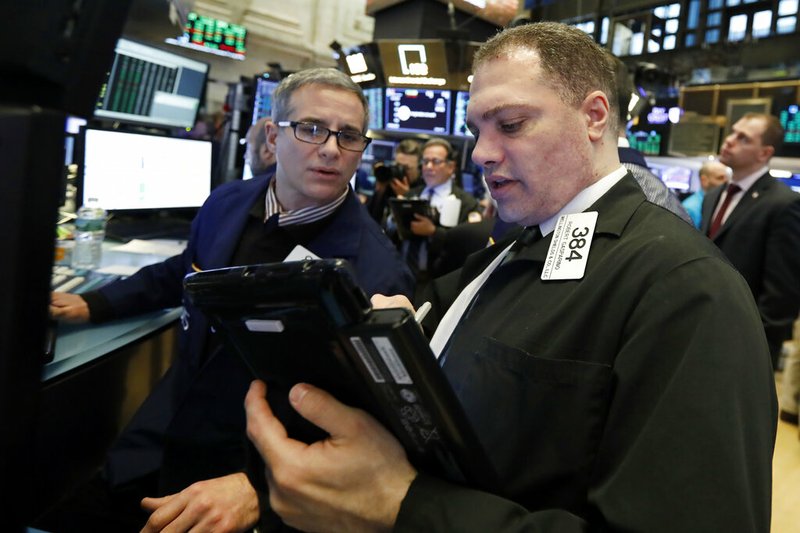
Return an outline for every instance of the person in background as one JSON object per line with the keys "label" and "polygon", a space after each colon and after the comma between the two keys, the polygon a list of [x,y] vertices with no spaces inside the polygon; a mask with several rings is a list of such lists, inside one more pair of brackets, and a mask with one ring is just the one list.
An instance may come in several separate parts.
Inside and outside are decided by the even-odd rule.
{"label": "person in background", "polygon": [[[409,226],[415,238],[404,241],[401,245],[401,250],[417,280],[418,290],[428,281],[441,273],[437,268],[439,257],[446,245],[448,231],[463,223],[476,223],[482,220],[481,209],[477,199],[454,183],[456,167],[455,151],[449,142],[442,138],[432,138],[423,145],[421,162],[423,183],[409,190],[407,196],[427,199],[437,215],[433,218],[417,214]],[[488,240],[488,235],[482,240],[483,246]],[[454,208],[457,212],[450,212]]]}
{"label": "person in background", "polygon": [[[389,211],[389,198],[406,196],[411,187],[416,186],[420,176],[421,143],[414,139],[404,139],[397,145],[393,162],[387,166],[382,162],[377,163],[374,168],[376,176],[375,188],[373,194],[366,202],[367,208],[373,218],[385,227]],[[402,171],[402,176],[392,175],[392,172]]]}
{"label": "person in background", "polygon": [[[647,200],[637,182],[618,161],[614,69],[604,50],[579,28],[546,21],[505,30],[476,50],[466,123],[477,138],[472,158],[482,168],[502,218],[527,227],[515,243],[507,240],[470,256],[463,268],[431,283],[427,295],[433,306],[426,323],[438,326],[430,344],[499,476],[500,492],[492,493],[416,470],[392,435],[365,412],[346,407],[323,390],[298,383],[288,395],[295,410],[330,434],[330,439],[310,445],[290,440],[264,400],[265,384],[255,381],[246,398],[248,435],[265,459],[272,506],[290,526],[307,531],[377,530],[443,532],[713,531],[764,532],[770,529],[772,454],[777,422],[775,382],[758,313],[747,285],[711,242],[673,214]],[[374,306],[411,305],[405,298],[374,297]]]}
{"label": "person in background", "polygon": [[628,111],[632,95],[635,88],[632,82],[625,63],[614,55],[608,54],[615,67],[615,78],[617,85],[617,100],[616,104],[619,118],[619,131],[617,141],[619,160],[627,168],[638,182],[648,200],[674,213],[687,222],[691,222],[691,219],[679,200],[669,189],[660,178],[651,171],[642,153],[631,147],[626,135],[626,127],[629,115]]}
{"label": "person in background", "polygon": [[783,141],[784,131],[777,118],[768,114],[747,113],[733,125],[720,150],[719,161],[732,169],[731,181],[727,185],[714,188],[706,194],[703,203],[701,231],[709,236],[746,280],[756,301],[769,345],[774,368],[779,369],[781,351],[784,340],[791,338],[792,326],[800,310],[800,195],[770,175],[768,163]]}
{"label": "person in background", "polygon": [[246,161],[250,168],[253,179],[264,175],[273,173],[275,169],[275,154],[271,149],[267,142],[267,133],[272,122],[270,117],[263,117],[254,124],[250,126],[246,135],[247,144],[246,153]]}
{"label": "person in background", "polygon": [[273,95],[273,115],[266,132],[266,145],[276,158],[275,172],[250,180],[230,182],[215,189],[194,220],[188,246],[182,254],[143,269],[131,277],[83,295],[53,293],[50,310],[53,317],[62,320],[99,322],[169,307],[184,306],[178,357],[112,446],[103,472],[40,521],[39,528],[54,531],[143,531],[210,529],[237,531],[252,528],[265,513],[258,501],[265,502],[246,475],[247,455],[243,398],[253,376],[236,355],[227,350],[203,314],[184,298],[182,280],[188,273],[229,266],[283,261],[291,252],[348,260],[354,268],[356,279],[367,294],[399,292],[411,295],[414,281],[394,246],[365,211],[348,184],[370,139],[364,135],[368,122],[368,107],[362,91],[349,77],[336,69],[316,68],[295,73],[281,81]]}
{"label": "person in background", "polygon": [[703,163],[699,171],[699,177],[701,188],[690,196],[683,200],[682,205],[690,216],[695,227],[699,229],[702,221],[702,203],[706,192],[727,182],[731,172],[729,168],[716,160],[710,160]]}

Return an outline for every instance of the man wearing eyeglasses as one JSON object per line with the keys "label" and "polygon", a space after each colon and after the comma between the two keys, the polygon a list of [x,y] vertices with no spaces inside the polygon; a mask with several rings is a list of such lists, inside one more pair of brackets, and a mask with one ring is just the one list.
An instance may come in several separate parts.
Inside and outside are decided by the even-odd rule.
{"label": "man wearing eyeglasses", "polygon": [[432,218],[417,214],[410,224],[410,231],[419,238],[404,242],[401,249],[417,279],[419,285],[446,272],[439,271],[438,266],[440,257],[446,244],[447,233],[454,226],[468,222],[477,222],[481,220],[480,207],[477,199],[454,183],[456,167],[455,152],[451,144],[447,140],[440,138],[432,138],[423,145],[421,165],[424,184],[418,185],[409,191],[408,196],[427,199],[437,216]]}
{"label": "man wearing eyeglasses", "polygon": [[353,265],[357,280],[367,294],[398,292],[412,296],[413,278],[394,247],[352,192],[348,184],[370,139],[364,135],[368,122],[368,106],[361,90],[345,74],[333,69],[308,69],[284,79],[273,93],[272,121],[266,125],[266,147],[277,156],[274,174],[228,183],[215,189],[194,220],[186,252],[84,297],[54,294],[50,312],[57,318],[95,322],[183,304],[181,353],[110,451],[105,471],[89,487],[97,497],[88,497],[85,490],[61,506],[62,513],[49,516],[50,529],[60,531],[138,531],[147,523],[143,531],[178,530],[242,531],[253,527],[259,519],[259,497],[246,475],[246,443],[243,401],[252,376],[236,356],[226,351],[203,315],[182,298],[182,279],[187,273],[236,265],[279,262],[290,256],[346,259]]}

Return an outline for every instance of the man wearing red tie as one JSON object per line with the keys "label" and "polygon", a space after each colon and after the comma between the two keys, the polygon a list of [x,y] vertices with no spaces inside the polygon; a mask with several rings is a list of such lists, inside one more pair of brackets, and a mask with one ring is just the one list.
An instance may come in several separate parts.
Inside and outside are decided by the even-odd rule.
{"label": "man wearing red tie", "polygon": [[800,196],[770,175],[768,164],[783,139],[783,129],[775,116],[763,114],[748,113],[734,124],[720,151],[719,161],[733,169],[732,180],[728,186],[721,186],[709,192],[704,199],[701,229],[725,254],[746,280],[752,291],[760,312],[772,356],[773,366],[777,366],[783,341],[791,337],[791,328],[800,308]]}

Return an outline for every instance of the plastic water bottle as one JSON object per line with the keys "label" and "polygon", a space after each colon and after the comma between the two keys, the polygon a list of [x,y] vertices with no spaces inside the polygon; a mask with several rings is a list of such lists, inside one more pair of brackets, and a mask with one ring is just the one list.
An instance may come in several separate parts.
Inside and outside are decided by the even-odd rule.
{"label": "plastic water bottle", "polygon": [[105,235],[106,213],[102,208],[83,206],[78,211],[75,226],[74,239],[75,243],[72,252],[72,268],[90,270],[99,267],[102,255],[102,245]]}

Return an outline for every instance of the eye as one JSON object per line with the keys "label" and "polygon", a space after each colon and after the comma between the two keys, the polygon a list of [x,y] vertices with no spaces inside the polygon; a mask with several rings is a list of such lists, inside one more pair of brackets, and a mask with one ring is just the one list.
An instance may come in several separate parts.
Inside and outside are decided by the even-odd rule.
{"label": "eye", "polygon": [[504,133],[513,133],[518,132],[521,128],[523,121],[521,120],[511,122],[504,122],[499,124],[499,129]]}

